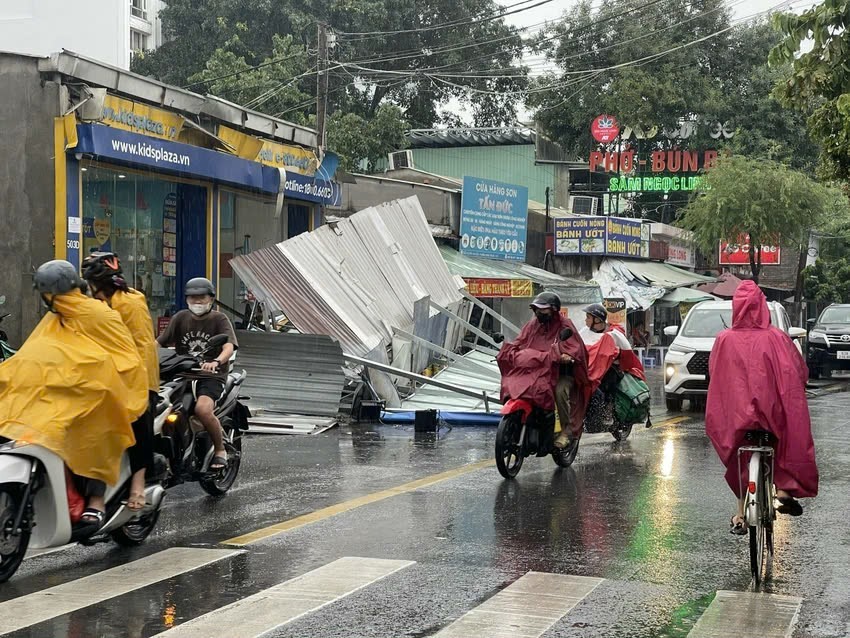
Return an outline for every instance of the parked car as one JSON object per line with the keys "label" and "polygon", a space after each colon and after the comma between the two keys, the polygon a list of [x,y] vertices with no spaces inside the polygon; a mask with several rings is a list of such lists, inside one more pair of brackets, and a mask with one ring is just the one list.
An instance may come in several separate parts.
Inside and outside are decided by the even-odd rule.
{"label": "parked car", "polygon": [[850,370],[850,304],[833,304],[826,308],[817,320],[809,320],[813,325],[808,337],[807,362],[809,368],[810,378],[817,379],[821,377],[829,377],[834,370]]}
{"label": "parked car", "polygon": [[[668,350],[664,362],[665,388],[665,398],[667,409],[673,411],[680,410],[684,399],[692,401],[699,399],[707,394],[709,357],[718,333],[732,326],[732,301],[706,301],[695,305],[686,316],[681,327],[673,326],[664,327],[664,334],[675,337]],[[802,356],[800,340],[807,334],[805,329],[792,327],[786,311],[779,302],[768,302],[772,324],[785,332],[793,339]]]}

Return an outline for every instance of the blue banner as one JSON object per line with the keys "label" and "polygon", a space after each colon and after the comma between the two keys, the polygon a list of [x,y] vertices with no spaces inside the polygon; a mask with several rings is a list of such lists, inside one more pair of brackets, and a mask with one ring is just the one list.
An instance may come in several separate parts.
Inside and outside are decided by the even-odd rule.
{"label": "blue banner", "polygon": [[600,255],[641,258],[641,236],[642,224],[640,220],[633,219],[586,216],[587,217],[558,218],[554,219],[555,247],[555,255]]}
{"label": "blue banner", "polygon": [[526,187],[466,176],[463,185],[460,227],[460,252],[467,255],[500,260],[525,261],[527,233],[528,203],[528,191]]}
{"label": "blue banner", "polygon": [[[72,151],[114,160],[125,164],[140,165],[161,171],[203,178],[269,193],[277,193],[280,180],[278,169],[209,149],[150,137],[110,127],[93,124],[77,125],[79,143]],[[293,173],[287,173],[285,197],[329,205],[338,204],[341,198],[338,184]]]}

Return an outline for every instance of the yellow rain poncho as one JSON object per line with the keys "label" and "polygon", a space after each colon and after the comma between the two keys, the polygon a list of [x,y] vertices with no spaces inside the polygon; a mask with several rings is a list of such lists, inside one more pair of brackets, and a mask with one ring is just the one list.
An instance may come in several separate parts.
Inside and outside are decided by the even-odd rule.
{"label": "yellow rain poncho", "polygon": [[147,371],[148,389],[153,392],[159,392],[160,383],[158,347],[155,340],[150,312],[144,295],[131,289],[127,292],[118,289],[109,301],[109,305],[120,315],[123,322],[130,332],[137,350]]}
{"label": "yellow rain poncho", "polygon": [[0,365],[0,436],[44,446],[59,455],[75,474],[115,484],[119,477],[121,456],[135,442],[131,425],[147,408],[147,382],[146,373],[129,333],[118,314],[103,303],[89,298],[76,290],[53,298],[53,307],[59,314],[50,313],[44,317],[16,355]]}

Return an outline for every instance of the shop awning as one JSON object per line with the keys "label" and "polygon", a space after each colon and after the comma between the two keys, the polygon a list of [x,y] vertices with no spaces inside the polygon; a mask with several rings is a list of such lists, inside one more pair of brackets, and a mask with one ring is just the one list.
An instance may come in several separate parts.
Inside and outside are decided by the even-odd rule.
{"label": "shop awning", "polygon": [[625,260],[606,258],[593,277],[602,290],[603,296],[625,298],[629,308],[645,310],[673,290],[715,281],[714,278],[704,276],[667,264],[658,262]]}
{"label": "shop awning", "polygon": [[467,284],[470,294],[477,297],[532,297],[534,293],[533,286],[535,285],[558,294],[563,304],[593,303],[601,300],[601,294],[598,284],[571,279],[522,263],[506,262],[470,257],[462,254],[449,246],[441,245],[440,250],[444,260],[452,274],[462,277]]}
{"label": "shop awning", "polygon": [[669,292],[656,302],[656,305],[666,307],[674,307],[683,304],[693,304],[703,301],[716,300],[719,298],[710,294],[691,288],[676,288]]}

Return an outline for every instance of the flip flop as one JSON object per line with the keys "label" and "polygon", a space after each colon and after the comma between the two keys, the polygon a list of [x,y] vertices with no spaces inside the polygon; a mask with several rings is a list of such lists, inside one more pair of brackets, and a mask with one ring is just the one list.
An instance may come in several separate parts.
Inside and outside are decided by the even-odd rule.
{"label": "flip flop", "polygon": [[221,471],[227,467],[227,458],[222,456],[215,456],[212,460],[209,467],[210,471],[215,472]]}
{"label": "flip flop", "polygon": [[736,522],[737,515],[730,517],[730,533],[734,535],[744,535],[748,534],[746,525],[743,519]]}

